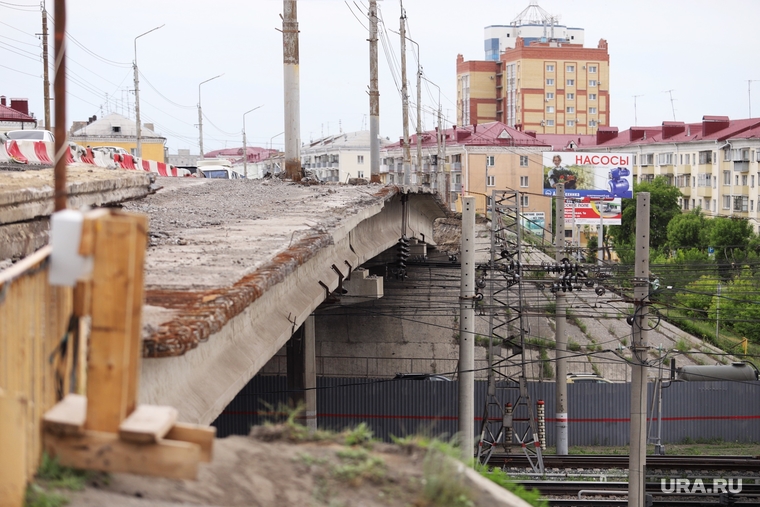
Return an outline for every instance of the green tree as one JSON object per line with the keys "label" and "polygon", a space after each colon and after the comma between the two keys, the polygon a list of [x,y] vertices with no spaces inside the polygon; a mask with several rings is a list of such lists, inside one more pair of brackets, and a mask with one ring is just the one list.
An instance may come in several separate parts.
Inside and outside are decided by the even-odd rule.
{"label": "green tree", "polygon": [[668,184],[664,177],[658,176],[651,182],[644,182],[634,185],[634,199],[623,199],[621,226],[610,226],[610,232],[614,239],[614,243],[621,259],[625,263],[632,263],[634,257],[636,218],[636,195],[640,192],[650,192],[650,248],[659,249],[667,245],[667,227],[669,222],[681,212],[678,200],[682,195],[679,189]]}
{"label": "green tree", "polygon": [[[757,294],[760,289],[760,282],[750,269],[745,268],[734,280],[727,284],[723,285],[720,299],[719,316],[721,327],[730,329],[741,336],[746,337],[755,342],[760,342],[760,304],[757,300]],[[710,318],[714,320],[718,314],[717,295],[711,304],[709,312]]]}
{"label": "green tree", "polygon": [[755,236],[753,229],[748,220],[742,218],[728,217],[715,217],[709,232],[709,241],[720,261],[733,262],[737,260],[743,260],[746,256],[750,243]]}
{"label": "green tree", "polygon": [[674,249],[692,248],[705,249],[708,247],[709,233],[709,222],[704,216],[700,208],[697,208],[688,213],[682,213],[675,216],[672,219],[667,225],[667,243],[669,248]]}
{"label": "green tree", "polygon": [[710,308],[713,303],[713,299],[717,291],[718,279],[716,276],[704,275],[698,279],[686,285],[686,287],[677,294],[677,301],[679,306],[687,308],[686,312],[688,316],[699,317],[706,317]]}

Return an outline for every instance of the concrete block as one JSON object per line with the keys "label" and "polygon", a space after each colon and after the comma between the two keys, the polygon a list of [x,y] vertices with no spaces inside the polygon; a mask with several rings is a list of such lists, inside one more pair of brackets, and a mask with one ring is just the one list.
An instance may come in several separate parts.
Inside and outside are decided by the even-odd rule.
{"label": "concrete block", "polygon": [[365,358],[323,358],[322,375],[327,376],[347,376],[364,377],[368,376],[367,362]]}
{"label": "concrete block", "polygon": [[374,370],[370,369],[367,374],[371,377],[391,377],[396,373],[414,373],[412,370],[412,361],[408,359],[393,359],[377,358]]}
{"label": "concrete block", "polygon": [[377,344],[377,357],[390,358],[408,358],[412,359],[429,358],[433,357],[433,343],[408,343],[404,344],[390,343],[381,343]]}
{"label": "concrete block", "polygon": [[351,273],[351,279],[343,281],[343,289],[347,292],[340,297],[340,305],[354,305],[381,298],[383,297],[383,277],[374,276],[370,276],[369,271],[363,268],[360,268]]}
{"label": "concrete block", "polygon": [[346,343],[336,342],[321,342],[320,357],[353,357],[357,358],[378,357],[378,344],[372,343],[354,343],[350,342]]}

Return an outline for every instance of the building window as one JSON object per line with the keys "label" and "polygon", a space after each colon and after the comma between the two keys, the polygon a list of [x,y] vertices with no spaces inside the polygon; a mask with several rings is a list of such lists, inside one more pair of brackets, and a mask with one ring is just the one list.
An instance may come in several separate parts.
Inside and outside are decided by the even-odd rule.
{"label": "building window", "polygon": [[572,93],[567,93],[566,95],[566,99],[569,100],[574,100],[575,97],[573,96],[576,94]]}
{"label": "building window", "polygon": [[529,196],[527,195],[521,194],[520,197],[520,205],[523,207],[528,207],[529,205]]}
{"label": "building window", "polygon": [[487,176],[487,186],[495,186],[495,176]]}
{"label": "building window", "polygon": [[595,80],[590,80],[589,83],[589,87],[596,87],[597,85],[597,81]]}
{"label": "building window", "polygon": [[547,113],[554,113],[554,106],[547,106],[546,109]]}
{"label": "building window", "polygon": [[526,155],[521,155],[520,158],[520,166],[523,167],[527,167],[528,165],[528,156]]}
{"label": "building window", "polygon": [[575,66],[573,65],[567,65],[566,70],[568,72],[574,72],[575,70]]}
{"label": "building window", "polygon": [[718,200],[714,199],[712,201],[712,210],[713,212],[717,212],[717,201]]}
{"label": "building window", "polygon": [[731,176],[730,171],[723,171],[723,185],[730,185],[731,183]]}
{"label": "building window", "polygon": [[748,184],[748,176],[746,175],[742,175],[742,186],[747,186]]}
{"label": "building window", "polygon": [[364,172],[362,171],[357,171],[357,177],[360,178],[364,178]]}
{"label": "building window", "polygon": [[597,114],[597,108],[595,107],[590,107],[589,110],[589,114]]}
{"label": "building window", "polygon": [[660,153],[658,156],[658,165],[672,165],[672,161],[673,155],[672,153]]}
{"label": "building window", "polygon": [[546,98],[547,100],[551,100],[554,99],[554,94],[553,92],[550,92],[546,93]]}
{"label": "building window", "polygon": [[550,127],[555,125],[555,123],[553,119],[547,119],[546,122],[546,126],[548,126]]}
{"label": "building window", "polygon": [[754,200],[750,200],[750,211],[754,211]]}
{"label": "building window", "polygon": [[570,106],[566,108],[566,112],[569,113],[573,113],[575,112],[575,108],[572,106]]}
{"label": "building window", "polygon": [[589,120],[588,125],[589,123],[589,127],[596,127],[597,125],[597,121],[592,119],[593,120]]}
{"label": "building window", "polygon": [[359,164],[363,164],[364,162],[364,156],[362,155],[358,155],[357,158],[357,163]]}
{"label": "building window", "polygon": [[685,163],[686,165],[690,165],[690,154],[685,154]]}
{"label": "building window", "polygon": [[712,152],[710,151],[700,151],[699,154],[699,164],[708,164],[712,163]]}
{"label": "building window", "polygon": [[566,126],[571,126],[571,127],[575,125],[575,120],[567,120],[566,122]]}
{"label": "building window", "polygon": [[566,85],[569,86],[574,86],[575,84],[575,80],[573,79],[569,79],[566,81]]}
{"label": "building window", "polygon": [[529,185],[529,177],[527,176],[520,176],[520,187],[528,187]]}
{"label": "building window", "polygon": [[491,167],[495,165],[494,162],[494,156],[486,156],[486,160],[487,166]]}
{"label": "building window", "polygon": [[751,188],[754,188],[755,184],[755,177],[753,174],[751,177]]}
{"label": "building window", "polygon": [[723,209],[730,209],[730,196],[726,195],[724,196],[723,197]]}
{"label": "building window", "polygon": [[640,158],[641,158],[641,166],[648,166],[653,165],[654,158],[654,154],[642,154]]}
{"label": "building window", "polygon": [[549,72],[554,72],[554,65],[549,64],[549,65],[546,66],[546,71]]}
{"label": "building window", "polygon": [[547,86],[554,86],[554,79],[547,79],[546,82]]}
{"label": "building window", "polygon": [[595,65],[592,65],[588,66],[588,72],[592,74],[598,73],[597,72],[597,66]]}
{"label": "building window", "polygon": [[588,96],[588,100],[593,101],[597,100],[597,94],[589,94]]}

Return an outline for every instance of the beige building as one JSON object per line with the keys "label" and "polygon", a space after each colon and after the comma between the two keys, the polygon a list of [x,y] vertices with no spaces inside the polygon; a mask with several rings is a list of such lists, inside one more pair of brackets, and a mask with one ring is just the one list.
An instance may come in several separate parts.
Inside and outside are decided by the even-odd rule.
{"label": "beige building", "polygon": [[[551,148],[537,139],[534,132],[522,132],[498,122],[491,122],[485,124],[455,128],[444,131],[444,164],[438,164],[438,151],[437,131],[426,132],[421,135],[423,160],[417,172],[416,153],[416,135],[411,137],[412,169],[418,182],[424,185],[431,184],[434,174],[442,172],[445,177],[441,179],[448,188],[448,196],[453,209],[461,210],[461,195],[476,197],[476,213],[485,214],[489,208],[493,190],[515,190],[521,192],[522,212],[539,213],[548,229],[551,221],[551,198],[543,196],[543,177],[542,152]],[[389,184],[399,184],[403,182],[403,150],[400,141],[381,149],[381,172]]]}
{"label": "beige building", "polygon": [[[86,121],[75,121],[71,127],[69,140],[83,146],[99,147],[104,146],[112,146],[124,149],[132,155],[136,155],[137,137],[136,122],[117,113],[111,113],[99,120],[95,115]],[[160,162],[165,162],[165,150],[166,138],[157,134],[153,130],[153,124],[145,123],[141,130],[142,159]]]}
{"label": "beige building", "polygon": [[597,48],[586,48],[579,44],[534,40],[528,44],[521,38],[517,38],[514,48],[507,48],[502,52],[498,61],[465,61],[462,55],[457,56],[457,121],[460,126],[498,121],[520,130],[529,130],[550,134],[594,134],[598,128],[609,125],[610,104],[609,83],[609,56],[607,42],[601,39]]}

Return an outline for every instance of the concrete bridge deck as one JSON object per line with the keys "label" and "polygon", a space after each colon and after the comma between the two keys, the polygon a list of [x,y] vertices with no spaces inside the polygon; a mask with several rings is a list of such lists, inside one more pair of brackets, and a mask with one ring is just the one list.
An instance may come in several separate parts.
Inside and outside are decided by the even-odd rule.
{"label": "concrete bridge deck", "polygon": [[[155,194],[123,205],[127,209],[150,215],[150,242],[146,263],[146,303],[143,328],[144,354],[140,401],[177,407],[183,420],[205,424],[212,422],[243,386],[274,356],[319,304],[360,265],[396,244],[402,233],[402,191],[399,187],[300,185],[274,179],[234,181],[160,178],[159,183],[165,187]],[[432,193],[410,190],[408,194],[408,236],[432,244],[434,219],[447,215],[444,204]]]}

